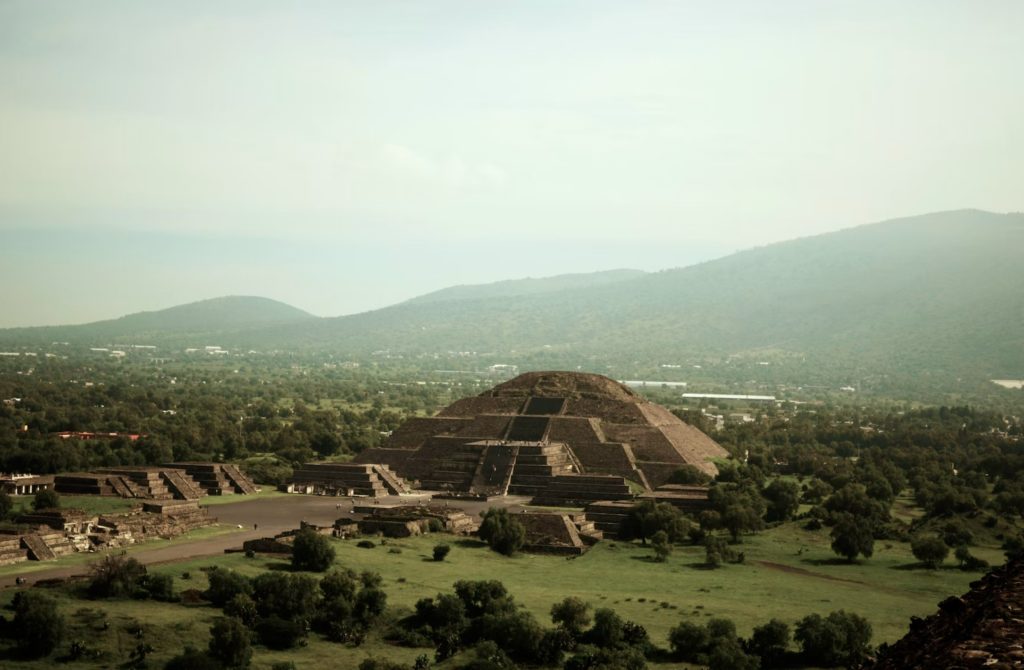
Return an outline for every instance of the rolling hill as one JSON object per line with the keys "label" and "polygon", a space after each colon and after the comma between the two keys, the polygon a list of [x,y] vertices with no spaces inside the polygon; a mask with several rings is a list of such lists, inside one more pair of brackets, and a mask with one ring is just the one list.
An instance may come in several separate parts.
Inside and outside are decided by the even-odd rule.
{"label": "rolling hill", "polygon": [[[207,313],[235,303],[206,302],[158,312],[61,330],[119,338],[126,332],[193,332],[215,324],[222,344],[263,349],[318,350],[357,356],[384,349],[407,354],[458,351],[490,352],[510,358],[542,354],[557,363],[600,361],[620,364],[704,357],[773,357],[821,369],[832,367],[843,377],[869,374],[955,377],[1024,376],[1024,230],[1024,215],[961,210],[888,221],[748,250],[702,264],[647,274],[628,270],[447,289],[383,309],[343,317],[318,319],[283,305],[261,321],[238,309],[218,320]],[[46,329],[0,330],[0,342]]]}
{"label": "rolling hill", "polygon": [[259,329],[267,326],[316,320],[315,316],[279,301],[256,296],[229,296],[204,300],[161,310],[140,312],[114,319],[73,326],[59,326],[0,330],[0,341],[7,342],[53,340],[80,342],[84,341],[95,342],[99,340],[124,343],[130,340],[149,339],[161,340],[169,336],[189,334],[208,335]]}

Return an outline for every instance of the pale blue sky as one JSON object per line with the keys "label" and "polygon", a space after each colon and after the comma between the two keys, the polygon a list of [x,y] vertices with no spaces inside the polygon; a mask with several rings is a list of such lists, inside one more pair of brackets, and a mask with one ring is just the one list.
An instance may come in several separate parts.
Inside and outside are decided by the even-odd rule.
{"label": "pale blue sky", "polygon": [[738,249],[898,216],[967,207],[1004,211],[1024,209],[1023,2],[1009,1],[774,2],[415,2],[254,3],[0,2],[0,282],[17,290],[0,291],[0,327],[85,321],[227,294],[267,295],[325,316],[374,308],[447,285],[623,267],[653,270],[705,260]]}

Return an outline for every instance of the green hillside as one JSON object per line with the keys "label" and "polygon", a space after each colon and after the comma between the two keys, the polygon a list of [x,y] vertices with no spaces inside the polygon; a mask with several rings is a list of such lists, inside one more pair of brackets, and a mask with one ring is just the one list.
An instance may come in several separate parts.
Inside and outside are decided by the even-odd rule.
{"label": "green hillside", "polygon": [[939,374],[1024,375],[1024,270],[1018,250],[1024,249],[1024,214],[1001,215],[968,210],[895,220],[749,250],[703,264],[651,274],[606,285],[530,295],[448,301],[444,303],[413,302],[357,315],[325,320],[301,329],[287,327],[251,334],[258,339],[359,352],[384,349],[406,352],[458,350],[505,352],[543,349],[618,360],[771,352],[873,371],[919,367]]}
{"label": "green hillside", "polygon": [[607,285],[644,276],[646,272],[630,269],[617,269],[607,271],[558,275],[553,277],[507,280],[487,284],[454,286],[413,298],[403,304],[419,304],[443,302],[455,300],[477,300],[541,294]]}
{"label": "green hillside", "polygon": [[309,321],[318,318],[308,313],[279,301],[253,296],[227,296],[177,306],[161,310],[140,312],[115,319],[74,326],[61,326],[0,330],[0,341],[9,343],[58,340],[95,343],[99,341],[124,342],[141,338],[162,341],[169,336],[188,334],[216,334],[262,328],[267,326]]}
{"label": "green hillside", "polygon": [[217,333],[221,346],[362,355],[381,350],[412,355],[461,351],[487,352],[528,363],[540,355],[546,365],[611,365],[633,369],[655,362],[701,360],[768,360],[788,381],[839,380],[897,377],[909,382],[922,375],[943,379],[1024,378],[1024,268],[1019,255],[1024,246],[1024,215],[962,210],[888,221],[749,250],[707,263],[649,274],[626,270],[450,288],[387,308],[345,317],[319,319],[283,304],[259,298],[225,298],[78,327],[0,331],[0,344],[27,340],[126,341],[145,333],[171,346],[185,341],[183,334]]}

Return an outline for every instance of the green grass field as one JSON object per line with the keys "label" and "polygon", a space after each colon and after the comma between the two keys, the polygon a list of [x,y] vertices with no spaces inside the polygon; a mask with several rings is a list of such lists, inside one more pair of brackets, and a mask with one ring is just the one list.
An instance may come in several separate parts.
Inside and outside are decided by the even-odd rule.
{"label": "green grass field", "polygon": [[[843,609],[866,616],[875,628],[874,644],[896,639],[905,633],[911,615],[924,616],[935,611],[937,603],[949,595],[964,592],[979,573],[960,572],[951,565],[936,571],[912,569],[915,562],[906,543],[877,543],[874,558],[853,565],[837,561],[828,546],[827,533],[804,531],[795,524],[786,524],[747,538],[738,548],[745,553],[746,563],[709,570],[702,568],[703,549],[679,546],[666,564],[650,561],[651,550],[628,543],[604,541],[579,558],[525,554],[506,559],[474,541],[439,534],[392,541],[372,549],[357,548],[355,540],[332,540],[341,566],[381,572],[392,613],[411,608],[417,599],[448,590],[457,579],[500,579],[520,603],[547,625],[551,605],[567,595],[577,595],[597,607],[608,607],[645,626],[656,644],[665,645],[668,631],[681,620],[699,622],[716,615],[734,619],[742,636],[772,617],[792,623],[809,613]],[[136,640],[122,630],[142,621],[146,641],[158,650],[150,657],[159,665],[187,644],[205,648],[211,619],[220,613],[212,607],[130,601],[88,602],[58,590],[74,636],[86,638],[107,655],[103,662],[77,664],[81,667],[99,667],[125,661]],[[383,654],[407,663],[425,650],[390,647],[375,638],[356,650],[310,637],[309,645],[296,651],[272,652],[257,646],[253,668],[269,668],[273,661],[291,660],[300,668],[328,667],[353,668],[369,654]],[[261,556],[250,560],[239,553],[157,566],[151,570],[174,575],[176,590],[207,588],[203,566],[218,565],[253,575],[284,563],[283,559]],[[90,616],[74,614],[83,607],[105,612],[112,625],[99,633],[85,622]],[[445,562],[429,561],[432,547],[442,541],[454,546]],[[1002,559],[995,548],[974,548],[974,553],[995,563]],[[3,667],[43,668],[44,661]]]}
{"label": "green grass field", "polygon": [[[60,507],[67,509],[80,509],[89,514],[112,514],[130,511],[140,501],[111,496],[76,495],[60,495]],[[14,498],[13,514],[32,512],[33,496],[19,496]]]}

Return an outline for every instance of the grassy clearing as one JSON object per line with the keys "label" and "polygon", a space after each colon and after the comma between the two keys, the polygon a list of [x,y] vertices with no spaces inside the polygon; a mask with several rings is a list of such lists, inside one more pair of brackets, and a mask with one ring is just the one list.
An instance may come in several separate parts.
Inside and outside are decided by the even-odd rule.
{"label": "grassy clearing", "polygon": [[[60,495],[60,506],[65,509],[80,509],[91,515],[121,513],[130,511],[134,506],[138,505],[140,501],[111,496],[75,495]],[[14,498],[14,510],[16,514],[27,513],[32,511],[33,496],[19,496]]]}
{"label": "grassy clearing", "polygon": [[[332,540],[341,566],[381,572],[393,616],[410,609],[418,599],[446,591],[459,579],[499,579],[520,603],[547,625],[551,605],[567,595],[579,596],[596,607],[609,607],[646,627],[655,643],[665,646],[669,629],[682,620],[701,622],[714,615],[734,619],[742,636],[773,616],[791,623],[807,614],[843,609],[865,615],[873,624],[876,644],[903,636],[911,615],[929,615],[944,597],[965,591],[979,573],[964,573],[950,566],[936,571],[911,569],[915,562],[906,543],[877,543],[874,558],[857,564],[841,563],[830,550],[827,533],[805,531],[795,524],[784,524],[749,538],[737,548],[745,553],[747,563],[710,570],[702,569],[703,549],[679,546],[666,564],[652,562],[650,549],[622,542],[601,542],[584,556],[569,560],[560,556],[522,555],[507,559],[475,541],[438,534],[392,541],[371,549],[358,548],[354,540]],[[106,661],[80,667],[108,667],[126,660],[134,642],[121,632],[135,621],[145,622],[145,640],[158,649],[152,657],[156,668],[186,644],[206,647],[209,624],[219,612],[211,607],[129,601],[88,603],[61,592],[62,606],[71,620],[82,607],[104,610],[112,623],[109,629],[87,637],[106,653]],[[356,650],[311,637],[306,648],[280,653],[256,647],[253,668],[263,669],[280,660],[292,660],[299,668],[354,667],[368,655],[384,655],[405,663],[430,650],[395,648],[373,638]],[[252,576],[286,563],[283,559],[264,556],[248,559],[239,553],[154,566],[151,571],[173,575],[177,591],[208,588],[203,567],[218,564]],[[453,546],[444,562],[430,561],[433,546],[441,541]],[[974,553],[996,563],[1002,558],[996,548],[974,548]],[[73,635],[86,635],[88,631],[72,619]],[[3,667],[48,668],[45,662]],[[11,590],[0,598],[10,599]]]}

